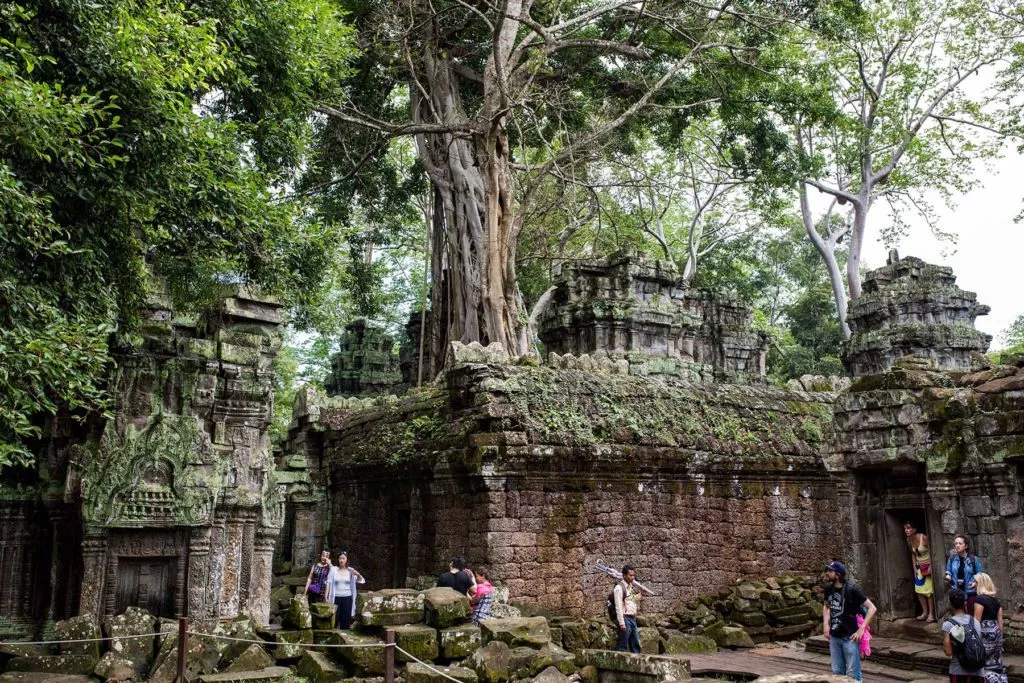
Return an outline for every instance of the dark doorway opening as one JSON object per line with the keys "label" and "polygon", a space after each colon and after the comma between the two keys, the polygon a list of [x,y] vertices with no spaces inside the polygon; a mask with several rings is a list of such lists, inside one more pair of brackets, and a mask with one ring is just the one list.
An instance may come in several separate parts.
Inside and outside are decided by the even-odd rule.
{"label": "dark doorway opening", "polygon": [[117,565],[117,575],[115,609],[115,614],[121,614],[130,606],[140,607],[159,617],[174,617],[175,579],[176,562],[175,558],[131,558],[119,557]]}
{"label": "dark doorway opening", "polygon": [[394,525],[394,561],[392,585],[397,588],[405,588],[408,569],[409,545],[409,538],[411,515],[411,510],[396,510]]}
{"label": "dark doorway opening", "polygon": [[[880,558],[882,573],[887,576],[889,617],[893,619],[915,618],[922,614],[922,610],[915,587],[916,574],[914,557],[907,539],[904,525],[908,522],[913,525],[914,529],[926,535],[930,546],[931,537],[928,533],[926,514],[924,508],[897,508],[884,510],[883,551]],[[930,583],[934,594],[934,578]],[[934,556],[930,562],[934,565]]]}

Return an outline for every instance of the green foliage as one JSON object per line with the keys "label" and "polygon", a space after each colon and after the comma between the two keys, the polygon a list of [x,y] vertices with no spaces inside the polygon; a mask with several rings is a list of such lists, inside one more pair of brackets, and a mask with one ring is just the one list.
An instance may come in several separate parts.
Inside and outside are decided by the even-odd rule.
{"label": "green foliage", "polygon": [[1002,333],[1002,342],[1007,347],[1014,347],[1024,345],[1024,314],[1020,314]]}
{"label": "green foliage", "polygon": [[198,308],[211,300],[225,280],[242,280],[284,297],[301,314],[312,303],[338,230],[309,223],[294,202],[275,200],[274,183],[287,180],[305,152],[313,103],[335,91],[351,51],[348,33],[329,0],[234,0],[188,5],[139,0],[45,0],[29,7],[10,3],[0,6],[0,406],[0,465],[30,461],[30,440],[38,436],[42,418],[63,406],[93,410],[102,408],[110,339],[130,340],[137,312],[148,297],[150,269],[165,277],[179,309]]}

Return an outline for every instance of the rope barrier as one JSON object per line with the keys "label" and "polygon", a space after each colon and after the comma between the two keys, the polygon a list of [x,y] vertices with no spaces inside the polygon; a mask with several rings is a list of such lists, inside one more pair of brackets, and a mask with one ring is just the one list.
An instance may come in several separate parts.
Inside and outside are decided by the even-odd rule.
{"label": "rope barrier", "polygon": [[265,646],[270,645],[289,645],[301,647],[318,648],[366,648],[379,647],[383,648],[392,647],[394,644],[378,643],[348,644],[316,644],[302,643],[270,642],[263,640],[256,640],[240,638],[215,634],[187,631],[188,635],[196,637],[201,637],[218,639],[231,641],[257,644]]}
{"label": "rope barrier", "polygon": [[78,643],[99,642],[114,640],[124,640],[142,638],[148,638],[156,636],[175,636],[173,632],[166,631],[160,632],[144,634],[119,636],[112,636],[93,638],[47,641],[0,641],[0,647],[12,645],[53,645]]}
{"label": "rope barrier", "polygon": [[396,650],[416,662],[426,667],[446,679],[455,683],[466,683],[446,674],[434,666],[417,658],[413,655],[399,646],[395,645]]}

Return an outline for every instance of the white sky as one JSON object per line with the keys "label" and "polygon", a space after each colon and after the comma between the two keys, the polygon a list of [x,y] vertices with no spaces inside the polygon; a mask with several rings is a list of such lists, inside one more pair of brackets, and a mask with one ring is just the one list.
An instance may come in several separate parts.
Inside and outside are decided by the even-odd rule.
{"label": "white sky", "polygon": [[[1024,207],[1024,157],[1014,150],[992,164],[993,173],[985,173],[982,186],[963,196],[952,211],[937,203],[941,217],[939,228],[959,234],[956,244],[940,243],[920,217],[907,216],[913,228],[908,236],[896,246],[901,256],[916,256],[930,263],[952,266],[960,288],[977,293],[979,302],[991,306],[990,314],[977,318],[977,328],[995,337],[991,346],[993,350],[1004,347],[1000,335],[1015,318],[1024,312],[1024,224],[1016,224],[1013,219]],[[864,262],[871,269],[885,264],[888,250],[881,242],[880,229],[887,217],[883,205],[876,205],[869,218],[869,231],[865,240]]]}

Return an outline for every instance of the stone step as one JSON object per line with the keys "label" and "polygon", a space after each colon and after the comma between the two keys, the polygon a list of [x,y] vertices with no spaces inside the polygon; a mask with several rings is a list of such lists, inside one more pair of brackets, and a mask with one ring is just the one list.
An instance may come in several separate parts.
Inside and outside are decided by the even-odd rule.
{"label": "stone step", "polygon": [[291,674],[292,670],[288,667],[278,666],[272,666],[257,671],[221,673],[204,675],[199,677],[199,683],[252,683],[266,681],[275,681]]}

